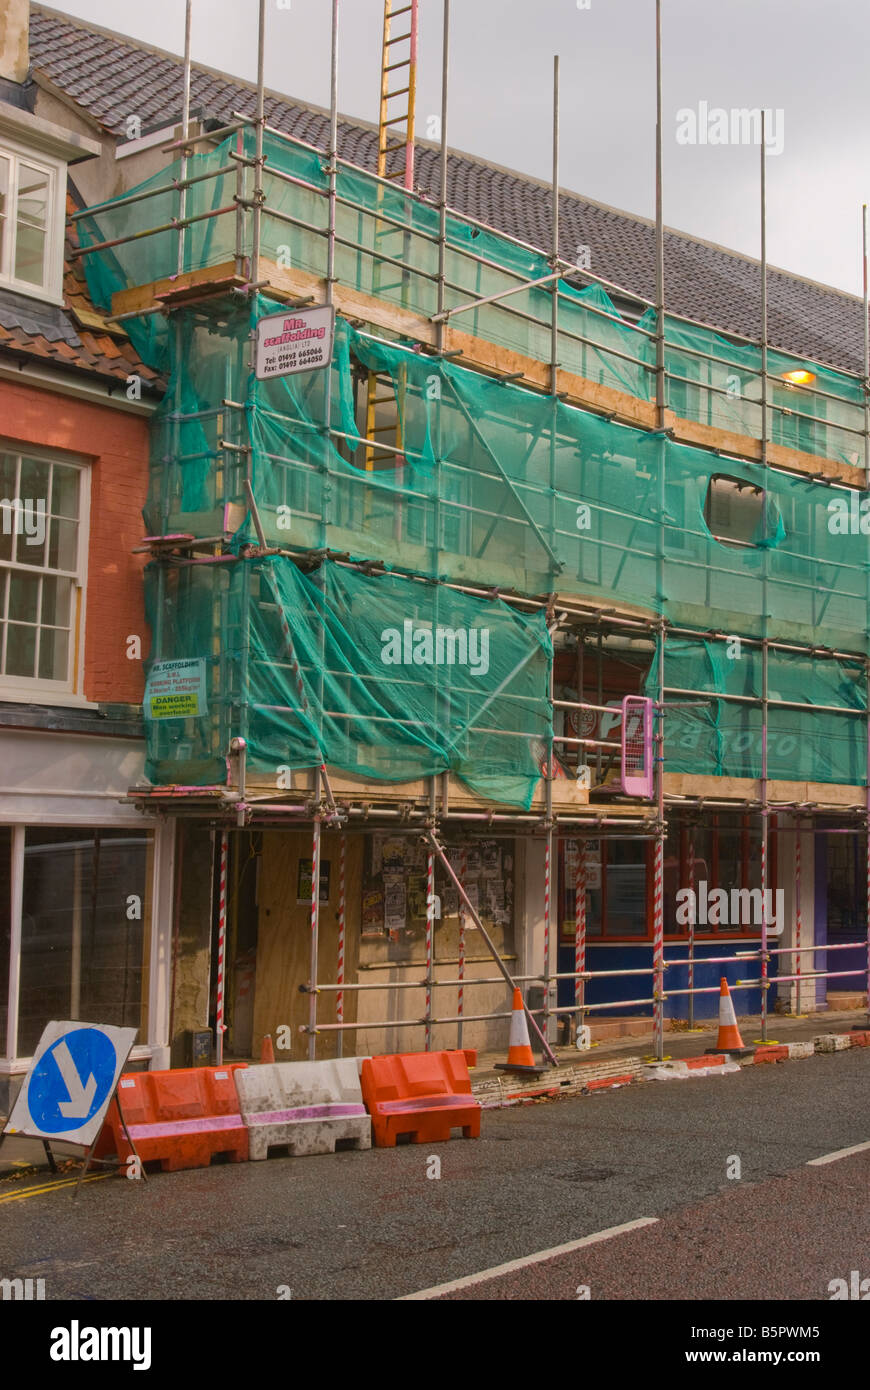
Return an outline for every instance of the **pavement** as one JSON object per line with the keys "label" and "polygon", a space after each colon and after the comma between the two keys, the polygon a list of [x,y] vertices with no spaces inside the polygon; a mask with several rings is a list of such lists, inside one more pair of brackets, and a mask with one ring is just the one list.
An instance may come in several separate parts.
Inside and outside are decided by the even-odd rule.
{"label": "pavement", "polygon": [[[20,1172],[0,1179],[0,1278],[43,1278],[46,1300],[392,1300],[477,1277],[454,1293],[464,1299],[575,1299],[608,1299],[830,1299],[832,1280],[870,1277],[870,1148],[818,1167],[809,1161],[870,1141],[867,1107],[870,1048],[855,1049],[683,1083],[648,1083],[484,1113],[481,1139],[236,1165],[225,1164],[141,1180],[98,1174],[72,1199],[71,1177]],[[492,1278],[486,1273],[516,1259],[522,1267]],[[644,1219],[651,1223],[611,1236],[613,1228]],[[598,1239],[561,1255],[553,1252],[593,1236]]]}
{"label": "pavement", "polygon": [[[652,1033],[647,1037],[626,1037],[594,1043],[589,1050],[580,1051],[573,1046],[554,1047],[553,1051],[562,1069],[561,1081],[578,1084],[586,1067],[590,1077],[619,1073],[624,1068],[612,1064],[624,1062],[626,1071],[639,1072],[652,1058]],[[825,1032],[849,1032],[854,1025],[864,1025],[868,1016],[866,1007],[856,1011],[828,1011],[799,1016],[773,1014],[768,1020],[768,1039],[769,1043],[805,1041]],[[473,1090],[486,1105],[506,1093],[517,1093],[523,1089],[552,1087],[560,1078],[560,1071],[549,1066],[543,1070],[537,1083],[526,1077],[510,1077],[494,1065],[507,1054],[495,1052],[479,1054],[477,1064],[471,1071]],[[40,1141],[6,1137],[0,1146],[0,1176],[49,1171],[49,1164]],[[684,1029],[666,1032],[664,1040],[664,1058],[676,1060],[703,1056],[706,1048],[715,1046],[718,1024],[713,1020],[691,1031]],[[82,1150],[54,1142],[51,1147],[62,1171],[77,1169]],[[756,1016],[740,1016],[738,1020],[744,1042],[750,1045],[761,1036],[761,1018]],[[0,1127],[7,1118],[0,1113]]]}

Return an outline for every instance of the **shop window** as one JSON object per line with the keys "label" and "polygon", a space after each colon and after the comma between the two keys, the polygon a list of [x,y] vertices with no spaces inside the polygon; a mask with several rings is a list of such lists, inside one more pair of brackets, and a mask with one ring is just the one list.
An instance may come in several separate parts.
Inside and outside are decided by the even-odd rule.
{"label": "shop window", "polygon": [[151,859],[149,834],[140,832],[28,827],[25,836],[21,945],[18,1056],[31,1056],[47,1020],[78,1019],[138,1028],[141,1041],[147,1036],[144,996],[145,962],[149,931],[150,897],[147,887]]}
{"label": "shop window", "polygon": [[48,693],[72,693],[77,685],[86,543],[87,471],[74,463],[0,451],[0,683],[6,689],[28,691],[41,687]]}
{"label": "shop window", "polygon": [[[830,834],[825,837],[826,849],[827,932],[829,938],[865,937],[867,920],[865,851],[859,835]],[[850,983],[847,979],[842,988],[848,988]]]}
{"label": "shop window", "polygon": [[[687,923],[677,919],[678,905],[686,909],[688,899],[678,896],[681,890],[692,889],[696,895],[696,936],[758,936],[759,927],[755,920],[755,899],[751,905],[751,921],[741,922],[702,920],[705,902],[714,888],[728,893],[729,917],[733,890],[760,889],[760,832],[757,818],[738,813],[719,813],[692,827],[687,822],[673,821],[669,827],[664,869],[664,930],[666,936],[686,939]],[[770,841],[768,890],[776,885],[776,834],[771,834]]]}
{"label": "shop window", "polygon": [[[647,893],[649,867],[646,843],[641,841],[589,840],[586,844],[586,936],[591,939],[647,938],[649,932]],[[574,841],[567,841],[563,855],[563,894],[562,941],[573,941],[575,933],[574,862]]]}

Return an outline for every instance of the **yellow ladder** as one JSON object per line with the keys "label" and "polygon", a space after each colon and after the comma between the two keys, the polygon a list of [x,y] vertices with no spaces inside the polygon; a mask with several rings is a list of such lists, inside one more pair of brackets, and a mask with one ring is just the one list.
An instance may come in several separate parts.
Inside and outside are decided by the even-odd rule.
{"label": "yellow ladder", "polygon": [[[394,6],[391,0],[385,0],[384,10],[378,157],[377,172],[379,177],[402,182],[403,187],[410,190],[413,186],[418,26],[418,0]],[[407,15],[407,29],[397,35],[393,33],[393,21]],[[403,110],[397,111],[394,103],[400,98],[406,98]],[[404,127],[404,138],[396,138],[397,129]],[[403,151],[402,159],[397,160],[389,157]]]}
{"label": "yellow ladder", "polygon": [[[384,9],[377,173],[379,177],[397,183],[407,190],[413,190],[418,30],[418,0],[398,4],[385,0]],[[400,381],[398,399],[391,379],[372,373],[368,375],[366,405],[366,438],[378,443],[391,435],[397,450],[395,461],[381,450],[366,449],[365,468],[370,471],[378,465],[397,466],[401,465],[402,415],[404,400],[404,380]],[[374,295],[389,289],[403,288],[405,277],[399,272],[400,278],[392,284],[384,284],[384,275],[396,270],[392,267],[375,258],[372,278]],[[381,227],[376,224],[374,240],[375,248],[386,238],[407,240],[400,229],[388,225]],[[380,186],[377,197],[379,206],[383,205],[385,190]],[[398,33],[394,32],[393,23],[400,18],[404,20]]]}

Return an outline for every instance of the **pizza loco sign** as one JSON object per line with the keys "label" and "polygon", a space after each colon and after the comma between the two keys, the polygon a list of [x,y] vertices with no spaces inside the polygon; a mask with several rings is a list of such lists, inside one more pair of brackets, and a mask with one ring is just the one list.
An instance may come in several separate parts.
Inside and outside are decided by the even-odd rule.
{"label": "pizza loco sign", "polygon": [[257,325],[256,378],[263,380],[326,367],[331,359],[334,321],[334,310],[330,305],[311,309],[294,310],[260,319]]}

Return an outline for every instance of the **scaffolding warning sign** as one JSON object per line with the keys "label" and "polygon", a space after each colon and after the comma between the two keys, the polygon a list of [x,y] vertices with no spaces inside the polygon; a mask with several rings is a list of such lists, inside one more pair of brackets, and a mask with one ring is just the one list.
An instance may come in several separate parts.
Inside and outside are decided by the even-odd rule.
{"label": "scaffolding warning sign", "polygon": [[147,719],[193,718],[207,715],[205,660],[196,659],[157,663],[152,667],[147,680],[144,702],[144,714]]}
{"label": "scaffolding warning sign", "polygon": [[256,363],[256,377],[261,380],[324,368],[331,361],[334,323],[334,308],[328,305],[308,309],[290,310],[260,319],[257,324]]}

